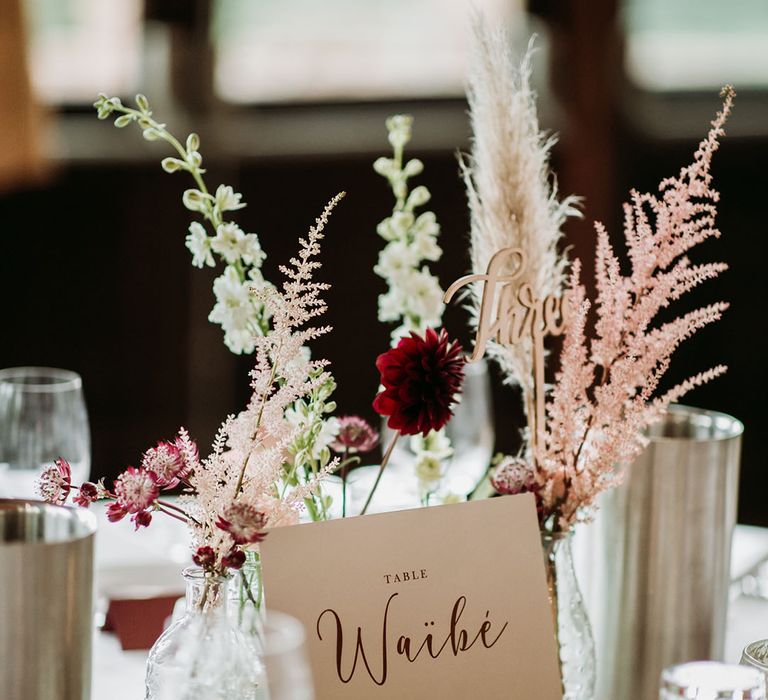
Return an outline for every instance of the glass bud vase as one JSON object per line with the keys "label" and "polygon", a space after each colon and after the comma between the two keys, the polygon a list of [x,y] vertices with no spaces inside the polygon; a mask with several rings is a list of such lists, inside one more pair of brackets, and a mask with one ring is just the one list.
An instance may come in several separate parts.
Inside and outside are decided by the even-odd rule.
{"label": "glass bud vase", "polygon": [[231,578],[229,588],[229,615],[239,629],[252,643],[256,640],[256,647],[261,647],[258,639],[262,632],[263,613],[264,609],[260,559],[257,552],[246,551],[246,560],[241,569],[235,572]]}
{"label": "glass bud vase", "polygon": [[574,569],[571,544],[572,533],[545,533],[541,534],[549,595],[557,642],[564,700],[593,700],[596,680],[595,647],[590,623]]}
{"label": "glass bud vase", "polygon": [[152,647],[147,661],[146,690],[145,700],[258,700],[266,697],[266,683],[262,661],[254,652],[254,648],[236,626],[228,613],[228,578],[206,576],[201,568],[187,568],[183,573],[187,586],[185,614],[165,630]]}

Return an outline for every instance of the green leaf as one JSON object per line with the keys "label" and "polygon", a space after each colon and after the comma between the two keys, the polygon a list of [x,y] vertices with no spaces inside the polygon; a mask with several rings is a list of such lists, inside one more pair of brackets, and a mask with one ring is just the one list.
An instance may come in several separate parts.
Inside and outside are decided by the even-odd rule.
{"label": "green leaf", "polygon": [[137,105],[142,112],[149,112],[149,104],[147,98],[142,94],[140,93],[136,95],[135,100]]}

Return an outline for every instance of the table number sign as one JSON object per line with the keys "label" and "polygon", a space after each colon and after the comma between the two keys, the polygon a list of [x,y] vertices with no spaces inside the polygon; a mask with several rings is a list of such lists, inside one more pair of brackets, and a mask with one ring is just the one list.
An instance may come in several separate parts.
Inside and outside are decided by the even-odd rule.
{"label": "table number sign", "polygon": [[272,529],[261,546],[267,607],[295,615],[305,625],[317,700],[384,698],[501,699],[534,697],[538,700],[560,699],[562,695],[533,496],[524,495]]}

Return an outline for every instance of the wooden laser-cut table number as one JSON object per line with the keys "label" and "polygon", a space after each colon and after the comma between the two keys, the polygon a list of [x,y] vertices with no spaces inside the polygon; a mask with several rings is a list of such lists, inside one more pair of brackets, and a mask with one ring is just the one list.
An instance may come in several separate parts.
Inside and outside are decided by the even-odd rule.
{"label": "wooden laser-cut table number", "polygon": [[[447,304],[462,287],[478,282],[483,285],[480,310],[473,352],[467,360],[471,362],[477,361],[484,356],[488,341],[492,340],[502,345],[516,345],[526,338],[531,340],[533,395],[527,408],[532,446],[532,454],[536,454],[535,446],[544,442],[545,415],[544,337],[548,335],[557,336],[563,333],[566,322],[566,309],[565,296],[548,295],[540,299],[536,298],[530,283],[514,283],[524,275],[526,256],[523,250],[516,248],[506,248],[497,252],[490,260],[485,274],[469,274],[455,281],[446,291],[443,299]],[[515,265],[513,273],[501,274],[501,269],[511,264]]]}

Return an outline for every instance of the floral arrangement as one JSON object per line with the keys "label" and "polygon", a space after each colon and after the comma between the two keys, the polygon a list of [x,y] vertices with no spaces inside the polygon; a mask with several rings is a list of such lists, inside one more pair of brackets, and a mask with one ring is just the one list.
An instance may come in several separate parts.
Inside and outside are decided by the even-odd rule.
{"label": "floral arrangement", "polygon": [[[699,329],[719,319],[728,305],[722,302],[705,306],[666,322],[657,322],[657,314],[696,286],[728,269],[724,263],[692,264],[686,255],[695,245],[721,234],[714,224],[719,193],[712,187],[711,161],[733,103],[734,90],[727,86],[723,91],[724,104],[694,156],[693,164],[682,168],[678,176],[661,180],[658,194],[633,192],[624,207],[624,234],[630,269],[626,276],[604,226],[596,222],[597,240],[595,267],[597,292],[592,302],[580,280],[581,261],[573,261],[566,291],[565,335],[558,370],[546,402],[546,422],[542,440],[532,440],[528,455],[504,459],[496,468],[493,481],[499,493],[535,493],[542,530],[553,533],[569,531],[577,522],[590,519],[597,495],[618,483],[622,475],[618,466],[635,459],[647,442],[643,431],[662,417],[668,406],[690,390],[722,374],[726,369],[722,364],[699,373],[658,396],[656,391],[676,348]],[[593,307],[595,316],[593,324],[589,312]]]}
{"label": "floral arrangement", "polygon": [[[192,264],[198,268],[216,266],[216,257],[224,266],[224,271],[212,284],[216,301],[208,320],[223,327],[225,345],[235,354],[252,354],[257,347],[257,339],[270,331],[271,311],[265,300],[274,286],[263,277],[261,267],[266,256],[255,233],[244,233],[237,224],[227,219],[226,213],[245,208],[242,196],[227,185],[219,185],[212,195],[204,179],[199,135],[192,133],[188,135],[184,144],[167,129],[165,124],[156,120],[145,96],[140,94],[135,97],[136,109],[123,105],[120,99],[100,94],[94,105],[101,120],[116,116],[114,125],[121,129],[134,122],[142,131],[143,137],[150,141],[162,140],[172,147],[179,157],[165,157],[160,164],[167,173],[188,172],[197,186],[184,191],[182,198],[184,206],[202,217],[202,223],[196,220],[190,224],[185,243],[192,255]],[[297,429],[295,438],[286,452],[295,472],[300,473],[324,468],[331,459],[330,444],[339,429],[338,419],[329,415],[337,408],[331,398],[337,386],[331,372],[322,372],[323,381],[317,383],[309,394],[286,406],[285,417]],[[309,509],[313,518],[324,517],[327,507]]]}
{"label": "floral arrangement", "polygon": [[[144,453],[140,467],[128,467],[116,480],[111,492],[102,483],[72,486],[69,466],[63,458],[44,471],[39,482],[40,495],[49,502],[63,505],[73,488],[78,491],[73,502],[86,507],[96,500],[111,500],[107,513],[110,521],[118,521],[129,515],[137,528],[149,525],[156,511],[188,523],[195,543],[193,560],[209,574],[223,574],[229,569],[239,569],[246,560],[246,549],[256,546],[265,536],[265,528],[297,523],[305,506],[318,517],[328,503],[316,493],[321,480],[339,466],[337,458],[320,467],[300,460],[286,461],[286,457],[304,437],[304,425],[286,419],[286,410],[298,401],[308,401],[328,384],[327,361],[310,359],[303,350],[307,343],[330,331],[330,327],[312,325],[313,320],[324,313],[327,306],[320,295],[330,286],[313,280],[325,224],[343,194],[333,198],[301,244],[300,253],[281,269],[286,279],[281,289],[259,286],[252,291],[271,318],[271,330],[255,338],[256,362],[250,375],[252,394],[246,409],[236,416],[228,416],[218,432],[210,456],[200,461],[197,448],[183,428],[174,442],[163,442]],[[161,492],[182,484],[185,491],[178,504],[160,498]],[[299,464],[314,465],[300,472]]]}

